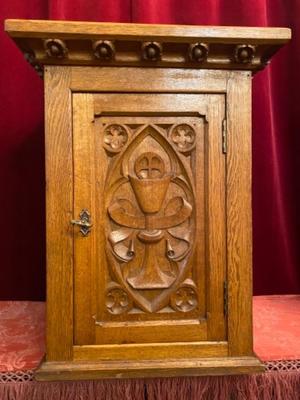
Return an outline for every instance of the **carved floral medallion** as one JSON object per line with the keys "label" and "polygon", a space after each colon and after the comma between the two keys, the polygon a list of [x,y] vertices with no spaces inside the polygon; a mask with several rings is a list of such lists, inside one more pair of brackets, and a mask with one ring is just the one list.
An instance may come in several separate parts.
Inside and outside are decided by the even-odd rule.
{"label": "carved floral medallion", "polygon": [[106,293],[105,304],[108,311],[112,314],[116,315],[121,314],[129,310],[132,306],[132,302],[129,297],[127,293],[121,288],[117,286],[114,286],[116,287],[109,288]]}
{"label": "carved floral medallion", "polygon": [[191,151],[194,146],[195,142],[195,132],[193,128],[189,125],[187,124],[181,124],[174,126],[172,130],[171,131],[171,139],[180,152],[187,152]]}
{"label": "carved floral medallion", "polygon": [[110,125],[105,128],[104,135],[104,147],[109,151],[115,153],[119,152],[123,147],[126,143],[128,139],[128,135],[127,131],[124,127],[120,125],[114,124],[115,125]]}
{"label": "carved floral medallion", "polygon": [[197,305],[197,295],[195,289],[196,288],[191,285],[185,284],[180,287],[172,294],[171,299],[171,303],[173,308],[179,311],[186,312],[193,310]]}

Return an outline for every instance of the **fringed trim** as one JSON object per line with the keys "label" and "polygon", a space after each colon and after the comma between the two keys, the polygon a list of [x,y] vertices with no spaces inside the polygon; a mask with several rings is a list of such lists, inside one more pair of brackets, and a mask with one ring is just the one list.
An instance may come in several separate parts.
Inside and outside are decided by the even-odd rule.
{"label": "fringed trim", "polygon": [[0,373],[0,400],[47,400],[51,399],[60,400],[230,400],[300,400],[300,360],[285,360],[265,362],[267,373],[239,376],[199,377],[166,378],[146,379],[118,380],[75,381],[65,382],[39,382],[33,381],[34,371],[24,371]]}
{"label": "fringed trim", "polygon": [[81,381],[67,382],[37,382],[9,383],[0,385],[0,400],[47,400],[51,399],[60,400],[300,400],[300,374],[296,372],[270,372],[270,373],[244,376],[200,377],[167,378],[120,380]]}
{"label": "fringed trim", "polygon": [[[268,361],[264,362],[266,372],[283,372],[296,371],[300,372],[300,359],[298,360],[286,360]],[[34,370],[29,370],[25,371],[14,371],[0,372],[0,383],[17,382],[26,382],[34,380]]]}
{"label": "fringed trim", "polygon": [[146,385],[146,395],[145,399],[150,400],[300,400],[300,374],[293,372],[271,372],[264,374],[258,374],[238,376],[202,377],[196,378],[192,377],[180,378],[173,378],[149,380]]}
{"label": "fringed trim", "polygon": [[3,400],[74,400],[146,400],[145,391],[145,380],[138,380],[106,380],[84,381],[40,382],[9,383],[0,385],[0,399]]}
{"label": "fringed trim", "polygon": [[24,382],[33,381],[34,377],[34,371],[32,370],[28,370],[26,371],[14,371],[0,372],[0,385],[1,383],[18,382]]}
{"label": "fringed trim", "polygon": [[270,361],[264,362],[265,366],[267,372],[273,371],[277,371],[279,372],[284,371],[288,372],[289,371],[296,371],[300,372],[300,360],[280,360],[276,361]]}
{"label": "fringed trim", "polygon": [[122,380],[109,380],[54,382],[10,382],[0,385],[0,400],[47,400],[51,399],[60,400],[230,400],[300,400],[300,375],[298,371],[270,372],[269,373],[240,376],[198,377],[168,378]]}

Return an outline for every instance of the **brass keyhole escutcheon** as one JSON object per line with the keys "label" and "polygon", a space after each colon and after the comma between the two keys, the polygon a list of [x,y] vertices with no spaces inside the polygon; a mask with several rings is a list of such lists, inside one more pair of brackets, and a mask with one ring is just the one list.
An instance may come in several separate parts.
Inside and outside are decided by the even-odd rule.
{"label": "brass keyhole escutcheon", "polygon": [[71,224],[75,225],[80,226],[80,231],[82,235],[83,236],[87,236],[90,232],[93,225],[91,223],[91,217],[89,211],[86,209],[84,209],[80,212],[79,217],[81,219],[77,220],[71,220]]}

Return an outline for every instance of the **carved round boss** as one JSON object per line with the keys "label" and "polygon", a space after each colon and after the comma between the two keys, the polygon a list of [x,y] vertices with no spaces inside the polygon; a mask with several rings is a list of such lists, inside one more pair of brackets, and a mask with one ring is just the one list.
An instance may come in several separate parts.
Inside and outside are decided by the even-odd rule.
{"label": "carved round boss", "polygon": [[162,46],[160,43],[156,42],[146,42],[142,44],[142,58],[145,60],[153,61],[157,61],[161,59],[162,51]]}
{"label": "carved round boss", "polygon": [[235,61],[239,63],[248,64],[246,63],[251,63],[254,57],[255,53],[255,47],[251,45],[237,45],[235,49]]}
{"label": "carved round boss", "polygon": [[44,41],[44,46],[46,53],[48,57],[59,58],[64,58],[66,55],[68,51],[65,42],[59,39],[48,39]]}
{"label": "carved round boss", "polygon": [[203,62],[206,61],[208,55],[209,49],[208,45],[203,43],[195,43],[189,45],[189,51],[188,49],[189,58],[193,61],[199,62]]}
{"label": "carved round boss", "polygon": [[114,58],[115,54],[115,49],[114,44],[110,41],[106,41],[100,40],[93,43],[93,49],[94,55],[97,59],[102,60],[111,60]]}

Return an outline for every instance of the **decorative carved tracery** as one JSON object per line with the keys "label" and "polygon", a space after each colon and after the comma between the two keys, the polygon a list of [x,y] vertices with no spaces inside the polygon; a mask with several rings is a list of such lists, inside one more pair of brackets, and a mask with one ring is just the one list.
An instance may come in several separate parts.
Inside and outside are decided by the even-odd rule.
{"label": "decorative carved tracery", "polygon": [[[193,151],[195,143],[195,132],[191,125],[180,124],[170,127],[170,138],[174,146],[169,143],[167,135],[153,125],[143,126],[134,134],[129,133],[129,127],[124,125],[111,125],[104,127],[104,148],[113,150],[115,155],[106,180],[107,206],[107,253],[111,274],[121,289],[141,312],[156,312],[169,305],[177,312],[189,312],[197,306],[197,293],[196,286],[179,288],[189,271],[189,261],[193,253],[193,233],[195,229],[195,215],[193,211],[195,202],[192,170],[182,160],[186,153]],[[119,291],[110,293],[106,307],[111,314],[119,314],[128,311],[130,307],[118,305],[120,295],[125,302]],[[191,296],[183,301],[184,296]]]}
{"label": "decorative carved tracery", "polygon": [[183,312],[187,312],[193,310],[197,305],[197,296],[194,285],[189,284],[184,284],[181,286],[172,294],[171,299],[171,304],[174,309]]}
{"label": "decorative carved tracery", "polygon": [[103,142],[104,140],[104,147],[109,151],[115,153],[119,152],[123,147],[126,143],[128,139],[128,134],[126,128],[120,125],[119,125],[113,124],[115,125],[110,125],[105,128]]}
{"label": "decorative carved tracery", "polygon": [[106,293],[105,303],[108,311],[112,314],[117,315],[121,314],[129,310],[132,306],[132,302],[126,292],[120,287],[116,285],[108,289]]}
{"label": "decorative carved tracery", "polygon": [[179,151],[183,152],[187,152],[191,151],[194,146],[195,142],[195,132],[193,128],[189,125],[187,124],[181,124],[174,126],[171,132],[171,138],[173,142],[177,147]]}

